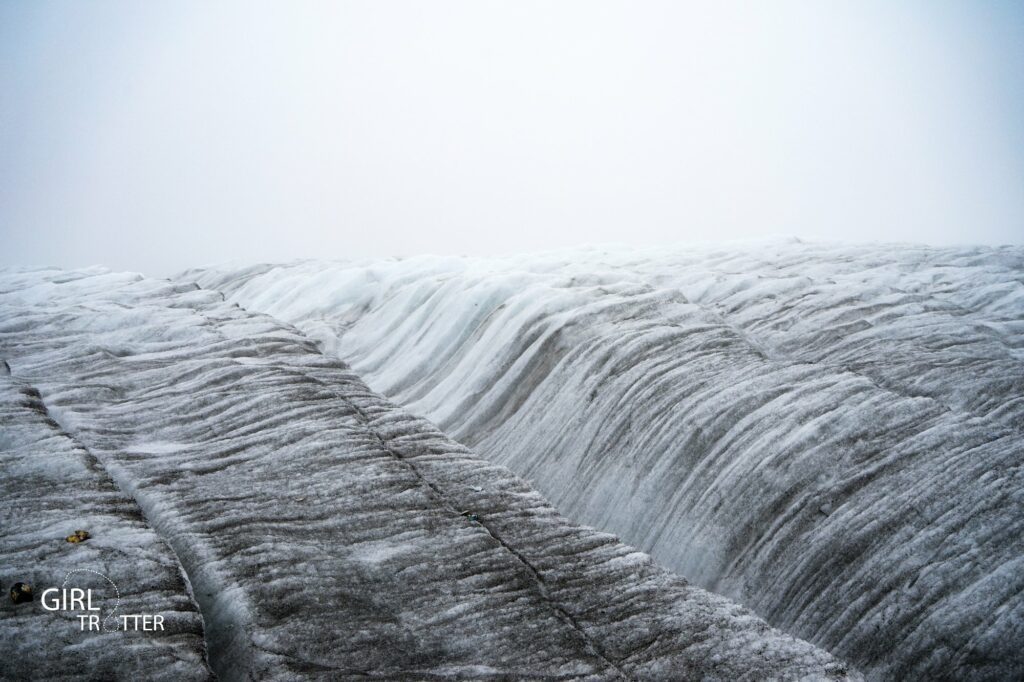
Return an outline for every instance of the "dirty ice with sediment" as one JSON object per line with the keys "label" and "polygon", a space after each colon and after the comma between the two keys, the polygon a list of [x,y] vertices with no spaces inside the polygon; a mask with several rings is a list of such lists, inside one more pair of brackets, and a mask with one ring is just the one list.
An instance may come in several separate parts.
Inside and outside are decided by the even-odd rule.
{"label": "dirty ice with sediment", "polygon": [[778,628],[818,645],[877,679],[1019,679],[1024,666],[1024,248],[806,244],[795,241],[655,249],[593,248],[507,258],[424,257],[365,262],[311,261],[191,270],[179,278],[223,293],[227,301],[296,326],[328,356],[344,360],[375,391],[439,426],[448,436],[528,480],[568,518],[614,533],[693,583],[735,599]]}
{"label": "dirty ice with sediment", "polygon": [[[0,677],[66,679],[458,679],[661,680],[692,679],[859,679],[859,673],[840,657],[778,628],[743,606],[695,585],[618,538],[611,524],[591,528],[563,494],[560,509],[499,459],[517,464],[497,451],[486,456],[464,429],[457,440],[420,415],[368,387],[361,376],[314,332],[236,301],[229,285],[222,291],[198,272],[170,281],[97,269],[8,269],[0,272],[0,456],[3,467],[0,502],[0,579],[33,585],[37,593],[66,583],[72,570],[94,571],[92,582],[76,582],[102,596],[103,615],[153,613],[166,616],[167,629],[156,631],[80,631],[73,613],[46,611],[38,599],[0,607]],[[537,387],[523,383],[519,400],[485,408],[496,416],[517,414]],[[594,506],[613,503],[606,486],[592,475]],[[393,358],[405,374],[424,358]],[[463,311],[449,322],[470,325],[475,313]]]}

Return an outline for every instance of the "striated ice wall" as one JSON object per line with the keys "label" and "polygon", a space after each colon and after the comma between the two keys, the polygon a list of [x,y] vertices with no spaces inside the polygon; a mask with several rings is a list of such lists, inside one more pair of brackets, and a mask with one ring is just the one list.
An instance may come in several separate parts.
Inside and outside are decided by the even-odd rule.
{"label": "striated ice wall", "polygon": [[222,291],[229,301],[292,323],[349,364],[373,387],[480,452],[531,480],[567,515],[620,535],[702,586],[736,597],[775,624],[855,662],[875,677],[989,679],[1024,676],[1024,249],[811,245],[794,242],[650,251],[593,249],[505,259],[423,258],[364,263],[307,262],[233,270],[191,271],[182,277]]}
{"label": "striated ice wall", "polygon": [[[820,649],[771,627],[741,606],[689,584],[613,536],[571,523],[509,469],[477,456],[430,425],[372,392],[347,365],[325,355],[295,329],[224,302],[218,293],[130,274],[45,270],[0,273],[0,357],[11,374],[0,378],[0,462],[7,466],[2,484],[0,562],[8,579],[34,569],[40,579],[69,567],[97,568],[117,581],[127,610],[181,611],[175,639],[122,633],[75,639],[47,625],[32,604],[0,608],[0,641],[26,651],[0,657],[0,679],[18,679],[33,674],[64,679],[201,679],[207,672],[199,657],[202,632],[211,665],[221,680],[374,679],[405,680],[669,680],[860,679],[859,674]],[[88,543],[70,549],[58,538],[72,522],[94,532]],[[179,570],[185,572],[206,628],[184,591]]]}

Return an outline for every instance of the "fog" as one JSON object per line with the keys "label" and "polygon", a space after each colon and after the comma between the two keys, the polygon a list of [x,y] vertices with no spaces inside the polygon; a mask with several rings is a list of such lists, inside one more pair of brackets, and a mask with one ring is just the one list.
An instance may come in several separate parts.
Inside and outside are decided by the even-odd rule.
{"label": "fog", "polygon": [[500,254],[604,242],[640,245],[790,235],[812,240],[1017,244],[1024,238],[1024,5],[1010,2],[479,2],[25,2],[0,3],[0,264],[104,265],[162,276],[191,265],[234,259],[346,258],[417,254]]}

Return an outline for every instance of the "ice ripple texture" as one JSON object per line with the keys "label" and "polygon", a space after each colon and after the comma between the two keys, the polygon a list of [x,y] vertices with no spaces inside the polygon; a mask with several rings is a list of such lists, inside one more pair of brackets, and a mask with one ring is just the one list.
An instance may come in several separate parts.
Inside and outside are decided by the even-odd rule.
{"label": "ice ripple texture", "polygon": [[311,262],[188,272],[183,277],[223,291],[230,301],[295,324],[328,351],[350,363],[374,389],[435,422],[450,435],[530,480],[567,515],[619,535],[702,586],[739,599],[774,624],[847,658],[876,678],[1020,679],[1024,667],[1024,248],[942,248],[902,245],[838,246],[793,242],[661,250],[587,249],[522,258],[420,258],[374,262]]}
{"label": "ice ripple texture", "polygon": [[[165,540],[187,574],[203,617],[211,665],[221,679],[544,679],[548,680],[843,679],[859,677],[821,649],[772,628],[744,608],[689,584],[610,535],[570,523],[509,469],[476,456],[432,426],[375,394],[344,363],[325,355],[295,328],[224,302],[220,294],[193,286],[100,271],[41,270],[0,273],[0,351],[12,382],[31,387],[32,409],[17,412],[4,407],[11,391],[0,384],[3,442],[15,439],[33,416],[44,412],[52,441],[86,459],[139,504],[147,522],[134,541],[159,556]],[[171,672],[154,656],[150,668],[89,669],[96,661],[76,643],[40,629],[34,645],[63,657],[78,647],[80,664],[62,677],[137,679]],[[32,509],[24,520],[5,506],[33,496],[34,481],[7,476],[0,508],[13,529],[40,523]],[[122,561],[107,567],[127,593],[151,576],[146,566]],[[123,532],[108,522],[83,549],[116,545]],[[200,677],[194,629],[181,644]],[[3,657],[0,672],[16,673],[11,657]],[[21,625],[4,619],[5,636]],[[106,646],[115,653],[125,645],[111,641]]]}
{"label": "ice ripple texture", "polygon": [[[92,455],[54,422],[36,389],[6,373],[6,365],[0,364],[0,537],[0,580],[5,591],[17,581],[33,586],[34,603],[14,605],[5,593],[0,611],[0,680],[51,679],[145,679],[172,682],[198,682],[213,679],[204,661],[203,625],[173,553],[145,522],[137,505],[117,488]],[[104,610],[95,632],[82,632],[81,624],[70,612],[52,613],[39,607],[44,589],[65,587],[94,590],[90,605]],[[163,630],[143,633],[125,632],[117,616],[134,613],[161,614]],[[89,529],[95,538],[75,545],[63,539],[78,529]],[[117,577],[114,586],[105,582],[108,575]]]}

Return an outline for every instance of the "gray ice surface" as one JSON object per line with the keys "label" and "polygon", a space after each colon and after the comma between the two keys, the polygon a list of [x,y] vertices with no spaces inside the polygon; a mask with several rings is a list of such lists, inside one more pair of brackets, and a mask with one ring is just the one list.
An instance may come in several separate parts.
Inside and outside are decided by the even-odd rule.
{"label": "gray ice surface", "polygon": [[[145,522],[136,503],[120,492],[93,456],[55,423],[33,386],[0,373],[0,569],[3,591],[0,607],[0,679],[146,679],[178,681],[211,679],[204,660],[203,623],[174,555]],[[51,611],[41,608],[46,588],[93,590],[91,606],[101,611],[91,614],[80,609]],[[162,631],[123,631],[118,615],[160,614],[164,626]],[[16,582],[32,586],[33,601],[14,604],[7,593]],[[95,615],[100,629],[83,632],[79,615]],[[64,539],[77,530],[88,530],[91,539],[75,545]],[[45,603],[52,605],[56,595],[49,595]]]}
{"label": "gray ice surface", "polygon": [[[510,470],[473,454],[431,425],[369,390],[345,364],[323,353],[297,329],[223,301],[219,293],[120,272],[41,270],[0,272],[0,355],[12,369],[9,381],[36,388],[35,408],[6,415],[1,434],[6,443],[45,415],[56,440],[137,501],[145,516],[131,532],[111,521],[90,521],[95,538],[76,548],[75,566],[102,565],[105,573],[128,583],[152,574],[149,566],[84,553],[134,542],[140,557],[161,555],[165,542],[175,551],[202,611],[211,666],[224,679],[706,679],[844,679],[857,676],[829,654],[770,626],[739,605],[695,587],[609,535],[569,522]],[[63,510],[44,530],[35,515],[49,513],[27,504],[19,531],[44,544],[76,524],[83,511]],[[28,633],[41,651],[91,660],[75,643],[34,625]],[[7,476],[4,504],[46,494],[45,481]],[[155,655],[145,676],[127,664],[115,677],[132,680],[168,671]],[[5,641],[27,635],[13,619],[0,623]],[[40,461],[41,476],[60,477],[63,464]],[[194,661],[195,637],[182,639],[181,659]],[[101,646],[115,655],[128,643],[111,639]],[[34,452],[11,450],[11,467]],[[85,504],[87,495],[59,498]]]}
{"label": "gray ice surface", "polygon": [[423,258],[357,263],[309,262],[190,272],[182,277],[225,292],[228,300],[297,325],[329,352],[351,364],[373,389],[435,422],[449,435],[525,477],[570,517],[619,535],[697,584],[737,599],[773,624],[844,657],[878,679],[1021,679],[1024,666],[1024,248],[935,248],[907,245],[827,245],[792,242],[653,250],[589,249],[511,258]]}

